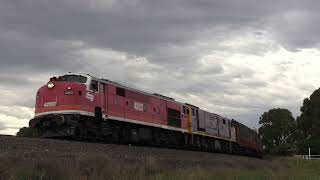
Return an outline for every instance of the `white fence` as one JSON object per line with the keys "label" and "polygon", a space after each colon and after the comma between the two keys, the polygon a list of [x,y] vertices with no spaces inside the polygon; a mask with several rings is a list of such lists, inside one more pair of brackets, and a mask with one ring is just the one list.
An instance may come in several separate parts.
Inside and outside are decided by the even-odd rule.
{"label": "white fence", "polygon": [[297,158],[306,160],[310,160],[315,159],[320,160],[320,155],[296,155]]}
{"label": "white fence", "polygon": [[320,160],[320,155],[297,155],[295,156],[299,159],[303,159],[307,160],[311,159],[309,160],[313,159],[317,159]]}
{"label": "white fence", "polygon": [[307,155],[296,155],[298,161],[298,159],[310,160],[315,159],[320,160],[320,155],[312,155],[311,153],[311,149],[309,148],[308,150],[309,154]]}

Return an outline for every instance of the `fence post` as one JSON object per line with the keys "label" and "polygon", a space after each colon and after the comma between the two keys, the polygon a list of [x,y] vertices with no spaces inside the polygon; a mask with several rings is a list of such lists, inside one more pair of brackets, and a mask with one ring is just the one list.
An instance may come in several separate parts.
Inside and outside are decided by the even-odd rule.
{"label": "fence post", "polygon": [[309,158],[307,159],[311,159],[311,150],[309,146]]}

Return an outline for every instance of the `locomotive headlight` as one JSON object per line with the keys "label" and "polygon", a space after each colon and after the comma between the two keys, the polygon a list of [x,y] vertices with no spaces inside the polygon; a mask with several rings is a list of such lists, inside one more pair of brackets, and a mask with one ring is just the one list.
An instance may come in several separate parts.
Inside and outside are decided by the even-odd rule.
{"label": "locomotive headlight", "polygon": [[55,86],[53,82],[52,83],[51,81],[47,83],[47,87],[50,89],[51,89]]}

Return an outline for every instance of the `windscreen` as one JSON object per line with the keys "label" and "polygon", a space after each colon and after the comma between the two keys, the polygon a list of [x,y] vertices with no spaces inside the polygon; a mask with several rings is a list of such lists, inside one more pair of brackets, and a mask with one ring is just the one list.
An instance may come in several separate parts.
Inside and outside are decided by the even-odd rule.
{"label": "windscreen", "polygon": [[73,82],[86,83],[87,79],[88,78],[83,76],[77,75],[66,75],[59,77],[59,79],[60,81]]}

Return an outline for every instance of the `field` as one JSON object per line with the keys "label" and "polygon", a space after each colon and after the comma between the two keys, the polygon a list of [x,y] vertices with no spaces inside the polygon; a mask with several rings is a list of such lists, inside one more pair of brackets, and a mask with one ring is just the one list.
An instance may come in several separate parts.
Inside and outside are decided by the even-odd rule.
{"label": "field", "polygon": [[0,136],[0,179],[23,179],[27,180],[32,179],[72,179],[76,180],[97,179],[128,179],[132,180],[139,179],[173,179],[187,179],[248,180],[265,180],[270,179],[307,180],[320,179],[320,161],[315,160],[309,161],[298,161],[293,158],[283,158],[267,157],[261,160],[252,158],[211,153],[174,150],[118,145],[87,143],[40,139],[21,138]]}

